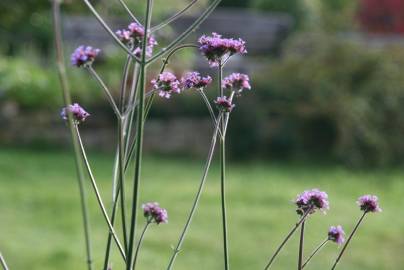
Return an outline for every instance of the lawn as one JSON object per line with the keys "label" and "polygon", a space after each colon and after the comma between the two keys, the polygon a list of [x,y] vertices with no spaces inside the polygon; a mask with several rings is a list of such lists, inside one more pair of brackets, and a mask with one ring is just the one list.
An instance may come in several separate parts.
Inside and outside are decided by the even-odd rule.
{"label": "lawn", "polygon": [[[325,237],[329,225],[341,224],[349,232],[361,214],[355,203],[358,196],[367,193],[379,194],[383,213],[368,216],[338,269],[345,270],[374,270],[403,269],[404,261],[404,218],[403,213],[404,171],[391,170],[351,171],[338,166],[325,166],[282,164],[272,164],[268,162],[251,162],[244,164],[230,164],[228,174],[228,199],[231,266],[233,270],[262,269],[270,255],[296,220],[295,208],[291,202],[299,192],[309,188],[317,187],[329,193],[331,208],[327,215],[316,214],[307,222],[306,254]],[[26,269],[33,270],[76,270],[85,269],[85,262],[82,227],[77,185],[72,157],[69,153],[60,152],[1,149],[0,157],[0,247],[12,270]],[[154,226],[148,231],[139,260],[138,269],[158,270],[165,268],[188,212],[202,172],[202,160],[196,160],[146,157],[143,169],[142,192],[141,202],[157,201],[169,211],[169,224]],[[221,229],[218,168],[213,166],[198,210],[182,250],[177,259],[175,270],[222,269]],[[87,188],[91,209],[95,269],[101,269],[106,239],[106,226],[97,207],[93,193],[88,184]],[[110,207],[111,158],[104,154],[89,154],[106,204]],[[290,270],[296,268],[297,237],[295,236],[282,253],[272,269]],[[331,243],[321,252],[321,256],[314,259],[307,269],[328,270],[339,249]],[[114,249],[114,269],[120,269],[120,258]]]}

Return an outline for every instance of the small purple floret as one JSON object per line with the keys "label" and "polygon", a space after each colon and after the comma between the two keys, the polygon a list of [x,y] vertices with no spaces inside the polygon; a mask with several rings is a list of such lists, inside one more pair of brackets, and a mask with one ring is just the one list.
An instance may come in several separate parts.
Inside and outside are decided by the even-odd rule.
{"label": "small purple floret", "polygon": [[328,239],[338,244],[339,245],[343,244],[345,240],[345,233],[342,227],[343,226],[337,225],[339,226],[332,226],[329,228],[328,235]]}
{"label": "small purple floret", "polygon": [[249,82],[249,76],[245,74],[237,73],[232,73],[232,74],[228,76],[222,80],[222,87],[224,88],[231,89],[239,93],[246,89],[250,90],[251,86]]}
{"label": "small purple floret", "polygon": [[243,54],[247,53],[244,40],[240,39],[222,38],[222,36],[216,33],[212,33],[212,36],[208,36],[204,35],[200,37],[198,41],[200,45],[200,50],[204,56],[208,59],[210,66],[213,67],[218,66],[222,60],[223,56],[227,55],[230,56],[236,54],[236,53]]}
{"label": "small purple floret", "polygon": [[158,224],[163,223],[167,223],[168,221],[168,214],[166,210],[166,209],[161,208],[158,203],[154,202],[150,202],[142,205],[144,215],[148,220],[150,222],[154,222]]}
{"label": "small purple floret", "polygon": [[323,192],[317,189],[311,189],[313,190],[308,190],[297,196],[295,203],[298,207],[297,212],[299,215],[303,215],[309,211],[309,215],[310,214],[314,213],[317,209],[323,212],[324,213],[329,209],[329,205],[328,196],[326,192]]}
{"label": "small purple floret", "polygon": [[67,120],[68,120],[68,113],[69,111],[72,113],[73,119],[76,124],[78,124],[85,121],[88,116],[90,116],[90,114],[83,109],[78,103],[74,103],[73,105],[69,105],[61,110],[61,114],[62,119]]}
{"label": "small purple floret", "polygon": [[202,89],[206,87],[212,82],[212,78],[210,76],[202,77],[199,72],[187,72],[181,79],[181,83],[183,88],[185,89],[189,89],[193,88],[198,89]]}
{"label": "small purple floret", "polygon": [[218,98],[214,101],[217,107],[220,111],[227,112],[231,112],[235,106],[230,99],[225,96],[221,96],[223,97],[216,97]]}
{"label": "small purple floret", "polygon": [[71,64],[74,66],[80,67],[84,66],[91,65],[100,51],[100,49],[97,49],[90,46],[82,46],[84,45],[80,46],[72,53],[71,58]]}
{"label": "small purple floret", "polygon": [[175,75],[170,72],[164,72],[160,74],[159,74],[158,78],[151,81],[152,84],[154,89],[159,91],[159,96],[166,98],[170,98],[172,93],[180,93],[181,91],[180,86],[179,88],[180,83],[176,77]]}
{"label": "small purple floret", "polygon": [[[141,56],[142,48],[142,44],[145,32],[144,27],[136,22],[134,22],[128,25],[127,29],[124,29],[116,31],[117,36],[123,43],[127,45],[132,49],[134,54],[139,57]],[[148,36],[146,51],[146,56],[150,57],[153,51],[153,47],[158,44],[155,39],[152,35]]]}
{"label": "small purple floret", "polygon": [[366,195],[359,197],[357,203],[362,211],[367,212],[373,212],[373,213],[377,212],[381,212],[383,210],[379,207],[378,198],[378,197],[374,195]]}

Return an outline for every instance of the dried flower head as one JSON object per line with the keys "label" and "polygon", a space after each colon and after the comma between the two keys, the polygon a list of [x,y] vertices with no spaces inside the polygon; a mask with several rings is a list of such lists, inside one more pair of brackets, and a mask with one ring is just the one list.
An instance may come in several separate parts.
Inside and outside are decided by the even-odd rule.
{"label": "dried flower head", "polygon": [[100,49],[97,49],[90,46],[82,46],[84,45],[80,46],[72,53],[71,58],[71,65],[79,67],[91,65],[100,51]]}
{"label": "dried flower head", "polygon": [[162,72],[164,73],[159,74],[158,78],[151,81],[152,84],[154,89],[159,91],[159,94],[161,97],[170,98],[172,93],[179,93],[181,92],[180,87],[179,88],[180,83],[176,77],[175,75],[170,72]]}
{"label": "dried flower head", "polygon": [[239,93],[246,89],[250,90],[251,86],[249,82],[249,76],[245,74],[237,73],[232,73],[232,74],[228,76],[222,80],[222,87],[225,88],[230,89]]}
{"label": "dried flower head", "polygon": [[357,203],[362,211],[367,212],[380,212],[383,210],[379,207],[378,198],[378,197],[374,195],[365,195],[360,197],[359,196]]}
{"label": "dried flower head", "polygon": [[206,87],[212,82],[212,78],[210,76],[202,77],[199,72],[187,72],[181,79],[181,83],[183,88],[185,89],[189,89],[193,88],[198,89],[202,89]]}
{"label": "dried flower head", "polygon": [[69,105],[61,110],[61,114],[62,119],[67,120],[68,120],[68,112],[71,112],[75,125],[85,121],[86,119],[90,114],[83,109],[78,103],[74,103],[73,105]]}
{"label": "dried flower head", "polygon": [[[141,56],[142,48],[142,44],[145,32],[145,30],[143,26],[135,22],[129,24],[127,29],[124,29],[116,31],[117,36],[123,43],[127,45],[132,49],[134,54],[139,57]],[[146,56],[150,57],[152,55],[153,47],[158,44],[155,39],[152,35],[148,36],[146,51]]]}
{"label": "dried flower head", "polygon": [[143,204],[142,207],[145,216],[149,222],[154,222],[158,224],[163,223],[167,223],[168,221],[168,214],[166,210],[166,209],[161,208],[158,203],[154,202],[148,202],[150,203]]}
{"label": "dried flower head", "polygon": [[212,33],[212,36],[208,36],[204,35],[197,40],[200,44],[200,50],[204,56],[208,59],[210,66],[213,67],[218,66],[222,59],[225,55],[230,56],[237,53],[243,54],[247,53],[244,40],[240,39],[222,38],[222,36],[216,33]]}
{"label": "dried flower head", "polygon": [[332,226],[329,228],[328,235],[328,239],[338,244],[339,245],[343,244],[345,240],[345,233],[342,227],[343,226],[337,225],[339,226]]}
{"label": "dried flower head", "polygon": [[310,215],[311,214],[318,210],[322,211],[324,214],[329,208],[329,204],[328,197],[327,193],[321,191],[317,189],[311,189],[313,190],[308,190],[297,196],[295,203],[298,207],[297,212],[300,215],[304,215],[308,210]]}
{"label": "dried flower head", "polygon": [[218,98],[214,101],[217,107],[220,111],[227,112],[231,112],[235,106],[230,99],[225,96],[221,96],[223,97],[216,97]]}

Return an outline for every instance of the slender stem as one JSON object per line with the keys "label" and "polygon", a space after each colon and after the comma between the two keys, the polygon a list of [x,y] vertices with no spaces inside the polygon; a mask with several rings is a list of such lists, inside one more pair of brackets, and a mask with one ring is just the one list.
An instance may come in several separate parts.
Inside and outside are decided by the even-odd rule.
{"label": "slender stem", "polygon": [[[210,114],[211,118],[213,122],[213,125],[216,126],[218,120],[216,118],[215,114],[211,105],[209,101],[209,100],[206,95],[202,89],[198,89],[197,91],[201,96],[206,106],[207,107]],[[219,130],[220,135],[222,136],[221,130]]]}
{"label": "slender stem", "polygon": [[300,229],[301,230],[300,235],[299,247],[298,260],[298,270],[300,270],[302,269],[303,259],[304,240],[304,234],[305,226],[305,222],[302,222]]}
{"label": "slender stem", "polygon": [[165,48],[160,51],[152,57],[147,61],[147,64],[150,64],[155,61],[160,57],[168,53],[176,46],[181,42],[199,26],[213,11],[221,1],[222,0],[214,0],[199,18],[186,30],[173,41]]}
{"label": "slender stem", "polygon": [[185,7],[181,10],[170,17],[159,24],[151,28],[150,32],[152,33],[159,30],[164,27],[173,22],[179,18],[199,0],[193,0]]}
{"label": "slender stem", "polygon": [[147,222],[144,227],[142,231],[136,247],[135,254],[134,256],[132,269],[135,269],[138,256],[138,254],[140,250],[145,234],[148,228],[151,223],[152,222],[148,221]]}
{"label": "slender stem", "polygon": [[[227,227],[226,202],[226,176],[225,171],[226,171],[225,148],[225,138],[226,137],[222,136],[220,142],[220,162],[221,178],[220,176],[221,182],[221,207],[222,217],[223,239],[224,263],[225,270],[229,270],[229,262],[228,239]],[[219,63],[218,72],[218,88],[219,96],[224,96],[224,91],[222,86],[223,68],[222,63]],[[225,116],[223,113],[219,119],[221,128],[221,133],[223,136],[225,129]]]}
{"label": "slender stem", "polygon": [[360,218],[353,230],[349,236],[343,247],[336,260],[334,264],[331,269],[332,270],[334,270],[339,262],[345,251],[352,238],[356,232],[366,215],[367,214],[366,210]]}
{"label": "slender stem", "polygon": [[[92,270],[92,252],[90,226],[84,183],[84,175],[82,166],[80,162],[81,159],[78,140],[75,134],[73,119],[70,111],[68,109],[68,125],[73,146],[74,151],[76,172],[79,189],[81,209],[83,221],[83,225],[85,241],[87,264],[88,270]],[[60,8],[60,0],[53,0],[52,7],[54,38],[56,50],[56,59],[59,77],[63,94],[63,98],[65,107],[71,104],[71,95],[65,68],[65,61],[63,51],[63,43],[61,31]],[[0,255],[4,269],[7,270],[4,260]]]}
{"label": "slender stem", "polygon": [[215,147],[216,145],[219,128],[220,128],[219,123],[217,123],[212,137],[211,144],[209,150],[207,159],[205,164],[203,173],[198,190],[194,199],[194,201],[186,222],[175,248],[172,256],[170,259],[167,269],[168,270],[172,269],[174,263],[177,256],[180,251],[187,232],[191,223],[199,202],[207,177],[213,156]]}
{"label": "slender stem", "polygon": [[124,114],[125,101],[126,91],[128,80],[131,61],[131,60],[130,56],[127,56],[127,58],[125,62],[123,73],[123,76],[121,84],[120,99],[120,108],[121,114]]}
{"label": "slender stem", "polygon": [[128,253],[128,260],[126,269],[131,270],[133,258],[132,254],[133,250],[136,227],[138,201],[139,199],[139,187],[141,172],[143,137],[144,125],[145,99],[146,77],[146,48],[145,44],[147,44],[148,32],[150,25],[153,1],[154,0],[148,0],[146,5],[145,26],[145,33],[143,38],[142,55],[140,71],[140,84],[141,88],[139,90],[139,104],[137,112],[137,136],[136,153],[135,166],[134,181],[133,190],[132,205],[131,222],[129,242]]}
{"label": "slender stem", "polygon": [[113,98],[111,93],[108,88],[105,84],[101,78],[94,69],[90,66],[86,69],[88,69],[91,75],[93,75],[93,76],[100,85],[106,95],[111,106],[115,114],[118,118],[121,118],[121,114]]}
{"label": "slender stem", "polygon": [[109,218],[107,213],[103,202],[97,185],[93,174],[87,157],[85,151],[77,125],[75,125],[76,136],[77,136],[83,161],[84,161],[86,169],[96,196],[97,201],[101,210],[105,220],[120,252],[124,260],[126,261],[126,257],[125,252],[118,238]]}
{"label": "slender stem", "polygon": [[328,237],[318,246],[317,247],[306,260],[303,264],[301,268],[302,269],[306,266],[315,255],[327,244],[329,240]]}
{"label": "slender stem", "polygon": [[125,198],[125,179],[124,164],[125,160],[124,153],[124,133],[123,135],[124,129],[124,121],[123,119],[119,119],[118,124],[118,132],[119,158],[118,162],[119,172],[120,196],[121,200],[120,202],[121,208],[122,230],[123,234],[124,246],[127,254],[128,248],[128,241],[127,232],[126,221]]}
{"label": "slender stem", "polygon": [[134,55],[132,51],[120,41],[114,33],[102,18],[98,13],[93,6],[89,1],[90,0],[83,0],[84,2],[102,26],[106,31],[114,40],[121,48],[125,50],[127,54],[131,56],[136,62],[140,62],[140,61],[136,55]]}
{"label": "slender stem", "polygon": [[275,252],[264,269],[266,270],[269,269],[272,264],[277,256],[284,246],[288,241],[294,233],[305,220],[306,218],[309,214],[311,210],[310,208],[301,218],[295,225],[287,235]]}
{"label": "slender stem", "polygon": [[9,270],[9,269],[3,256],[0,251],[0,263],[3,268],[3,270]]}
{"label": "slender stem", "polygon": [[139,24],[140,24],[140,23],[134,15],[126,4],[123,0],[118,0],[122,6],[127,12],[132,19],[134,21]]}

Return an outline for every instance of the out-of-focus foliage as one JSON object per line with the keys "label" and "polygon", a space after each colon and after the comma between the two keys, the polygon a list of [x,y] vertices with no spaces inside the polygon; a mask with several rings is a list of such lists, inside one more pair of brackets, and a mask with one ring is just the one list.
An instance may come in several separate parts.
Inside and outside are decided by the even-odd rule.
{"label": "out-of-focus foliage", "polygon": [[318,15],[320,20],[317,23],[320,28],[329,32],[344,31],[352,31],[356,24],[355,17],[357,12],[358,0],[318,0],[316,1],[308,0],[308,2],[313,2],[317,5]]}
{"label": "out-of-focus foliage", "polygon": [[372,32],[391,33],[399,33],[404,34],[404,0],[386,0],[382,1],[374,0],[361,0],[360,2],[359,17],[358,15],[362,27],[368,31]]}
{"label": "out-of-focus foliage", "polygon": [[260,114],[265,115],[264,119],[271,122],[272,129],[262,131],[261,146],[270,152],[279,150],[284,154],[309,156],[314,155],[334,157],[350,165],[378,165],[402,162],[404,158],[404,144],[402,138],[404,130],[404,79],[402,72],[404,65],[404,54],[401,48],[391,47],[376,51],[366,48],[366,44],[354,44],[351,40],[321,35],[315,36],[303,33],[294,38],[286,48],[282,59],[273,63],[272,68],[263,77],[257,76],[253,80],[260,88],[254,94],[257,98],[255,107],[262,107]]}
{"label": "out-of-focus foliage", "polygon": [[254,8],[264,11],[277,12],[281,12],[286,13],[292,16],[295,20],[296,24],[299,24],[303,18],[304,14],[304,5],[302,0],[281,0],[283,1],[275,0],[252,0],[251,6]]}

